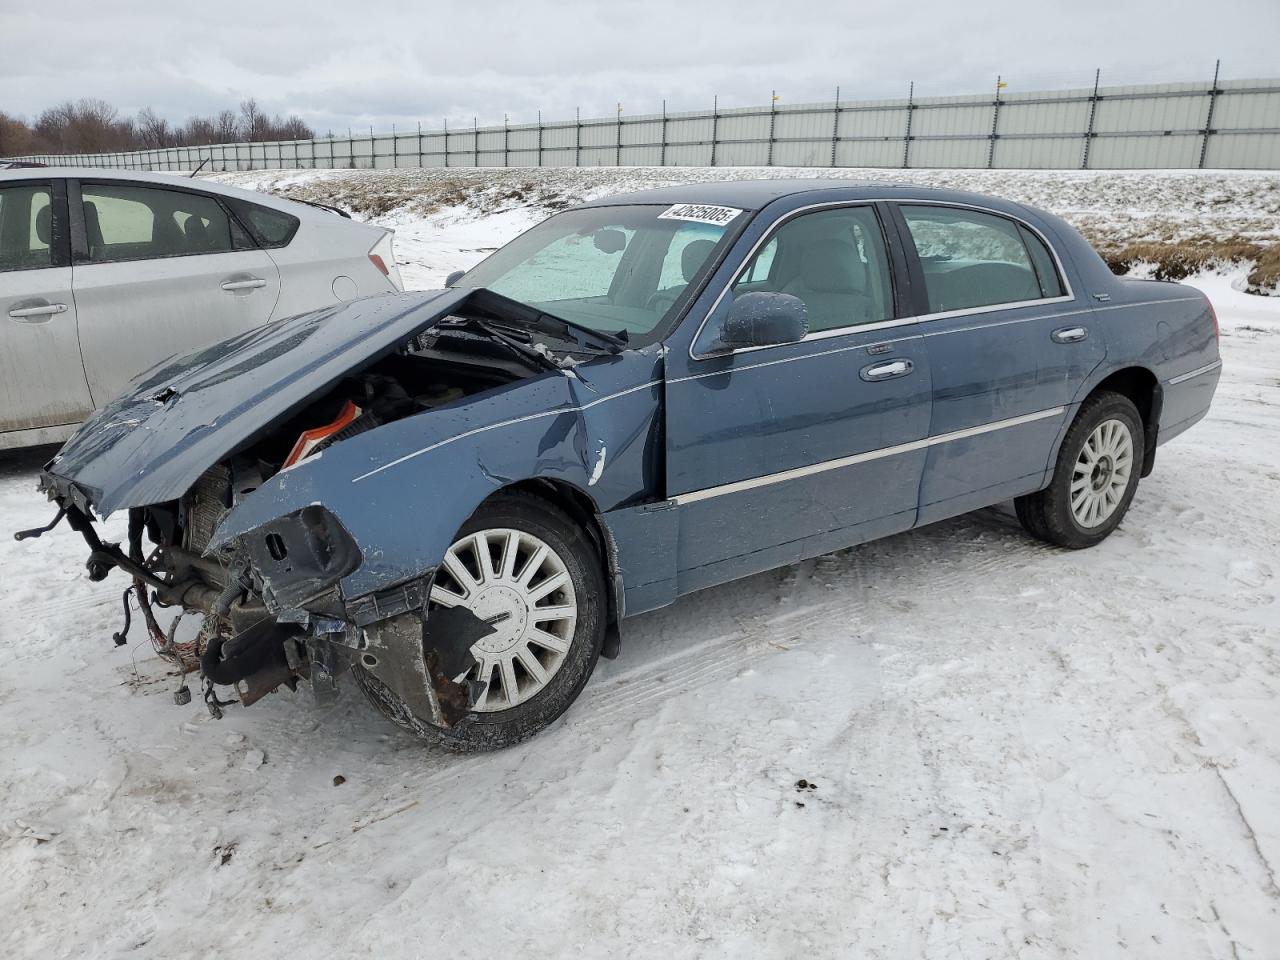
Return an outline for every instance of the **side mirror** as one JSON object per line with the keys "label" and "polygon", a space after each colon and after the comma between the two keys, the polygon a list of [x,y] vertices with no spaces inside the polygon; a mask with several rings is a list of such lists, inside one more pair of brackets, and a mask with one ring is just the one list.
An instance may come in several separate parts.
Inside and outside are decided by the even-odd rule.
{"label": "side mirror", "polygon": [[736,297],[721,327],[718,347],[725,349],[765,346],[797,342],[803,339],[808,332],[807,308],[800,298],[789,294],[765,292],[752,292]]}
{"label": "side mirror", "polygon": [[445,281],[445,288],[453,287],[465,274],[465,270],[455,270],[448,275]]}

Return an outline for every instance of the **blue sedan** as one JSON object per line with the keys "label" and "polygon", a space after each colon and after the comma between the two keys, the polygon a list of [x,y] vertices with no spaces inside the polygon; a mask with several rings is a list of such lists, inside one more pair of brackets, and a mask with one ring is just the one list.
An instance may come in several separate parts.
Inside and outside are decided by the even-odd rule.
{"label": "blue sedan", "polygon": [[[89,421],[46,467],[41,485],[89,545],[91,578],[122,570],[157,650],[201,674],[206,702],[215,714],[229,685],[245,704],[304,677],[322,698],[348,673],[384,714],[433,742],[464,750],[511,744],[552,723],[582,690],[599,656],[618,656],[621,621],[707,587],[1010,500],[1029,534],[1067,549],[1094,546],[1116,530],[1163,443],[1206,416],[1220,373],[1216,318],[1206,298],[1188,286],[1117,278],[1075,230],[1049,213],[991,197],[914,187],[812,179],[686,185],[602,199],[551,217],[438,291],[370,297],[281,321],[152,369]],[[155,605],[179,606],[204,618],[198,638],[182,644],[158,625]],[[103,542],[96,518],[128,510],[128,543]]]}

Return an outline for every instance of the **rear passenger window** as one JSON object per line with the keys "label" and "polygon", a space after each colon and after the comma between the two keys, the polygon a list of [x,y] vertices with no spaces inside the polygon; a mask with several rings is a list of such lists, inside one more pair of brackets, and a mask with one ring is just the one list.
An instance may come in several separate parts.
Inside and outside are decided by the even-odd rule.
{"label": "rear passenger window", "polygon": [[48,267],[52,265],[52,209],[50,188],[46,185],[31,184],[0,187],[0,272]]}
{"label": "rear passenger window", "polygon": [[82,184],[82,207],[89,258],[92,263],[218,253],[236,249],[232,224],[226,212],[214,198],[205,195],[140,186],[91,184]]}
{"label": "rear passenger window", "polygon": [[750,262],[732,287],[735,295],[751,292],[778,292],[798,296],[806,305],[810,333],[885,321],[893,318],[893,300],[887,252],[876,213],[869,207],[845,207],[803,215],[786,222]]}
{"label": "rear passenger window", "polygon": [[930,313],[936,313],[1033,300],[1062,295],[1062,286],[1051,256],[1039,239],[1010,219],[977,211],[937,206],[905,206],[900,207],[910,231],[923,269]]}

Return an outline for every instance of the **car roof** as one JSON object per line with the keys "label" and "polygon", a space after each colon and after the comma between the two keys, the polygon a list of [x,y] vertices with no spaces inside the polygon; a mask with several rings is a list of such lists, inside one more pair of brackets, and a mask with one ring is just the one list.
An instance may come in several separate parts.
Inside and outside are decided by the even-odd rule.
{"label": "car roof", "polygon": [[727,206],[747,210],[759,210],[778,199],[804,197],[814,201],[915,200],[966,204],[1019,213],[1029,209],[1020,204],[987,195],[899,182],[826,178],[802,178],[797,177],[748,180],[722,180],[672,185],[598,198],[580,206],[591,207],[631,204],[659,204],[692,203]]}
{"label": "car roof", "polygon": [[198,189],[204,192],[238,198],[266,206],[282,209],[304,220],[325,220],[335,215],[329,212],[267,193],[231,186],[204,177],[191,179],[188,172],[160,173],[110,168],[49,166],[42,168],[0,169],[0,183],[24,180],[77,179],[102,181],[106,180]]}

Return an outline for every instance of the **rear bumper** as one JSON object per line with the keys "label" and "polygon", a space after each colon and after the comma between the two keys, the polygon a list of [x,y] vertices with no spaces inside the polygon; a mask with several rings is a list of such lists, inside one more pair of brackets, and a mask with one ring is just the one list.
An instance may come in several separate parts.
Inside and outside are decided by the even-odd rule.
{"label": "rear bumper", "polygon": [[1170,378],[1163,383],[1163,406],[1160,419],[1158,442],[1162,444],[1183,432],[1205,417],[1209,410],[1221,375],[1222,363],[1220,358],[1212,362]]}

